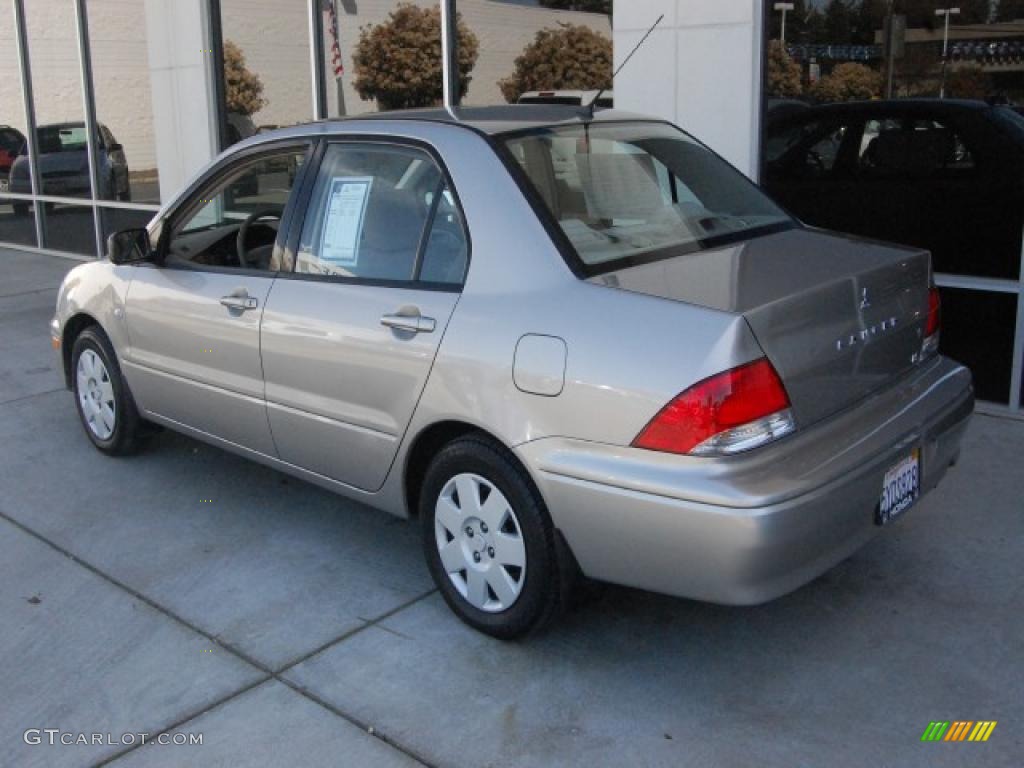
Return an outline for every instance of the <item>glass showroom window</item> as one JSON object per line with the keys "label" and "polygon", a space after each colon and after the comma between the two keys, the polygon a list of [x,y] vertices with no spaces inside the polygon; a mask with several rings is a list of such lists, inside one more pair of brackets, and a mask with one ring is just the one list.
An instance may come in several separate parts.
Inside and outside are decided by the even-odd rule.
{"label": "glass showroom window", "polygon": [[12,7],[7,4],[0,7],[0,241],[33,247],[38,246],[34,219],[30,216],[30,203],[25,200],[19,200],[6,196],[11,190],[10,177],[13,168],[21,178],[20,186],[31,193],[30,172],[26,143],[27,132],[25,107],[22,95],[21,69],[19,63],[17,31]]}
{"label": "glass showroom window", "polygon": [[[91,196],[88,138],[84,110],[75,3],[70,0],[52,0],[43,3],[22,2],[27,33],[27,58],[32,80],[32,108],[35,119],[35,144],[38,192],[42,197],[32,203],[40,222],[43,247],[86,256],[96,255],[96,239],[93,214],[91,206],[74,204],[76,200],[88,201]],[[14,168],[11,179],[11,191],[31,193],[27,177]]]}
{"label": "glass showroom window", "polygon": [[86,0],[85,4],[97,131],[96,151],[97,200],[105,202],[98,209],[103,243],[111,233],[122,229],[142,227],[151,219],[161,200],[157,129],[153,106],[153,73],[150,69],[148,27],[145,3],[124,2],[120,0]]}
{"label": "glass showroom window", "polygon": [[219,6],[219,23],[223,52],[223,112],[222,141],[226,146],[250,137],[261,131],[307,122],[313,119],[313,79],[310,40],[310,3],[300,1],[283,3],[278,0],[218,0],[212,7]]}
{"label": "glass showroom window", "polygon": [[[770,194],[805,222],[819,227],[929,249],[943,299],[942,352],[972,368],[979,399],[1017,409],[1021,407],[1024,286],[1021,273],[1024,224],[1024,117],[998,101],[1024,102],[1024,73],[999,57],[1011,48],[994,43],[1023,38],[1018,24],[990,22],[984,4],[962,7],[959,21],[970,26],[971,42],[956,39],[962,32],[954,28],[943,59],[944,27],[934,25],[934,8],[908,10],[905,43],[889,61],[884,54],[885,4],[840,16],[807,3],[777,3],[767,0],[762,183]],[[954,99],[973,99],[971,105]],[[998,52],[979,56],[981,50]]]}

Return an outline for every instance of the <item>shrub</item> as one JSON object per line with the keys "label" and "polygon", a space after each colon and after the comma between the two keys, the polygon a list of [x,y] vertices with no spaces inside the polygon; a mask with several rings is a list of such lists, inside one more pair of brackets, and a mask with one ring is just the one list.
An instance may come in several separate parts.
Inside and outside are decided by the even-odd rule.
{"label": "shrub", "polygon": [[820,102],[836,102],[866,100],[878,97],[881,89],[881,77],[878,72],[864,65],[856,63],[844,63],[835,67],[832,73],[819,80],[811,89],[811,95]]}
{"label": "shrub", "polygon": [[507,103],[515,103],[522,93],[535,90],[586,90],[612,88],[612,43],[608,38],[582,25],[561,24],[558,29],[541,29],[515,60],[513,73],[497,83]]}
{"label": "shrub", "polygon": [[226,40],[223,47],[226,107],[228,112],[250,116],[261,110],[269,102],[262,96],[264,87],[260,77],[248,69],[244,55],[240,47],[230,40]]}
{"label": "shrub", "polygon": [[[440,10],[436,7],[427,9],[403,2],[381,24],[363,26],[353,56],[355,77],[352,85],[364,100],[375,99],[382,110],[432,106],[440,102],[443,96]],[[471,80],[470,74],[478,57],[478,40],[462,21],[460,13],[457,21],[458,39],[458,60],[460,95],[465,97]]]}
{"label": "shrub", "polygon": [[801,96],[803,89],[801,79],[801,67],[788,55],[779,40],[773,40],[770,45],[767,60],[767,88],[770,95],[780,98],[795,98]]}

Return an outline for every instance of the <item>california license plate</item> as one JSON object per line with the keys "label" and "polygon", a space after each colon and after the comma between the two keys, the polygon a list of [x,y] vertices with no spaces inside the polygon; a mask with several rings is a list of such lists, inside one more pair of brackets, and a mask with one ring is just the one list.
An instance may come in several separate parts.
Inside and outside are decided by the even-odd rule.
{"label": "california license plate", "polygon": [[885,525],[906,512],[920,497],[920,450],[915,448],[911,453],[889,469],[885,474],[875,521],[877,525]]}

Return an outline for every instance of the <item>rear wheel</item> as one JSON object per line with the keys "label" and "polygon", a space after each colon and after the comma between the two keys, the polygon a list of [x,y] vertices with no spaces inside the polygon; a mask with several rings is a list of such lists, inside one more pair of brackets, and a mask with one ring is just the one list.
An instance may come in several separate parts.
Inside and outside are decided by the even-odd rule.
{"label": "rear wheel", "polygon": [[112,455],[123,455],[133,451],[140,432],[140,417],[129,389],[124,381],[112,346],[102,331],[95,326],[84,330],[75,340],[72,353],[73,388],[77,409],[87,436],[99,450]]}
{"label": "rear wheel", "polygon": [[443,448],[428,467],[420,497],[420,506],[425,554],[431,574],[449,607],[469,626],[500,639],[512,639],[538,628],[556,615],[565,600],[569,580],[563,577],[554,529],[544,503],[529,477],[507,450],[485,436],[459,438]]}

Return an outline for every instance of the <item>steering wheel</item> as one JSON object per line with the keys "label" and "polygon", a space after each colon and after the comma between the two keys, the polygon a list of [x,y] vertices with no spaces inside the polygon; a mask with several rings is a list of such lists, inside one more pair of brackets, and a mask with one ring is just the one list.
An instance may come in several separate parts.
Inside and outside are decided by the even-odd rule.
{"label": "steering wheel", "polygon": [[246,267],[260,269],[259,263],[255,264],[250,261],[246,241],[250,227],[260,219],[269,218],[280,220],[282,216],[282,212],[277,209],[264,209],[256,211],[249,215],[239,228],[236,237],[236,250],[240,265]]}

